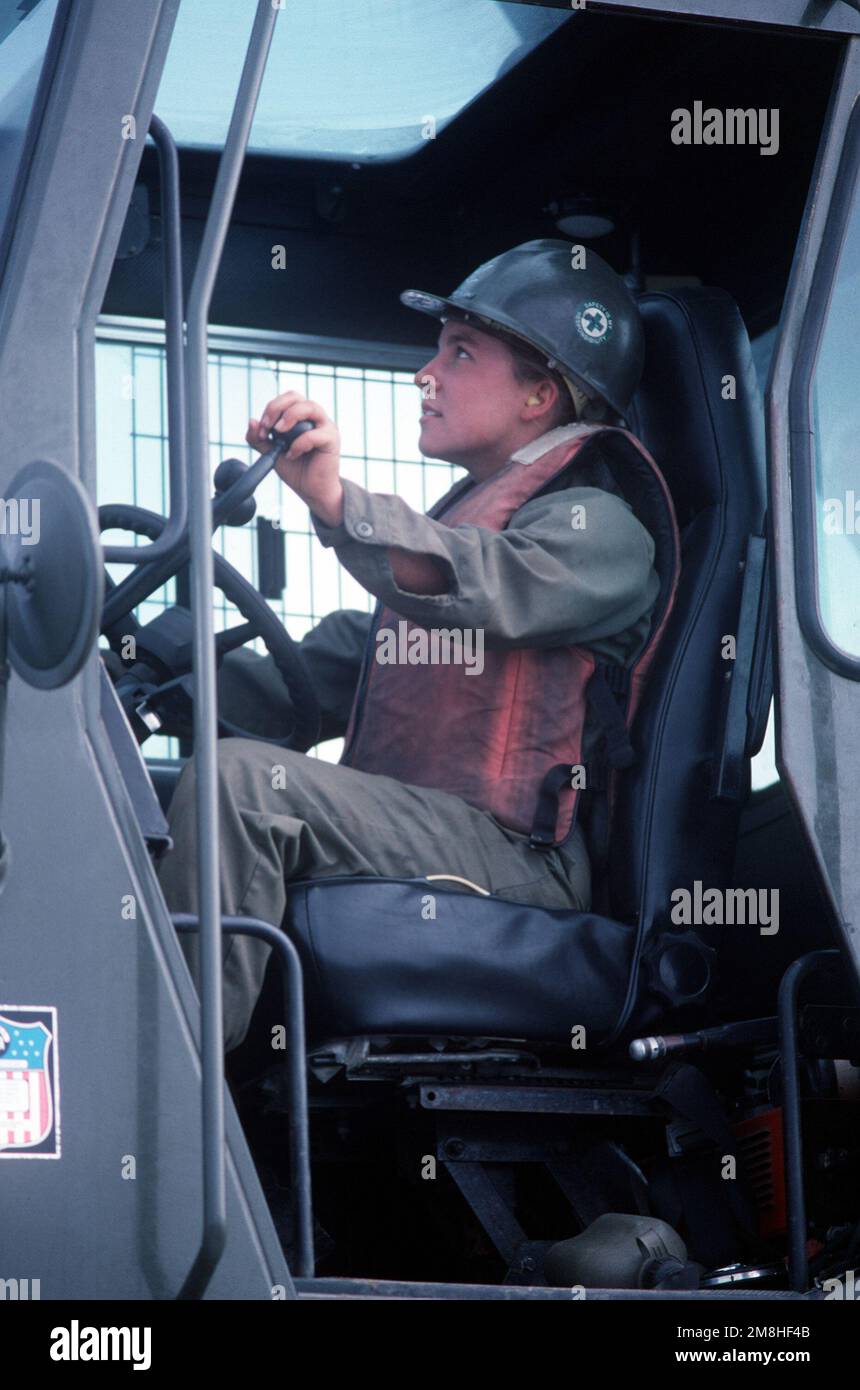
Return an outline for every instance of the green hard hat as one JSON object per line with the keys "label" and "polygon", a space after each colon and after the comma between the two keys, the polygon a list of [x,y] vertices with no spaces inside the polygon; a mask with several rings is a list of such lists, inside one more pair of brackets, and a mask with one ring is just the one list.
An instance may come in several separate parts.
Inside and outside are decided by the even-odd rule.
{"label": "green hard hat", "polygon": [[[644,361],[644,334],[638,306],[621,277],[592,249],[575,248],[567,241],[540,238],[513,248],[480,265],[448,298],[410,289],[400,295],[406,306],[442,319],[471,317],[526,340],[546,357],[548,367],[568,377],[590,397],[600,397],[624,417],[642,373]],[[578,269],[578,256],[585,262]]]}

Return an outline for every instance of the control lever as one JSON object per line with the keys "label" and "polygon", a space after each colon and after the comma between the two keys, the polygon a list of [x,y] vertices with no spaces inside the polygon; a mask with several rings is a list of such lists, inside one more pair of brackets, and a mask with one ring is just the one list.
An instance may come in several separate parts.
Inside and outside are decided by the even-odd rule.
{"label": "control lever", "polygon": [[[108,595],[102,614],[101,628],[105,632],[188,563],[190,556],[189,536],[187,527],[182,544],[174,554],[165,560],[154,560],[141,564],[121,581]],[[296,437],[315,427],[311,421],[301,421],[286,433],[270,431],[272,448],[234,478],[225,491],[217,491],[212,508],[212,527],[213,531],[235,513],[241,504],[251,497],[262,480],[275,466],[281,455],[289,450]]]}
{"label": "control lever", "polygon": [[[240,504],[251,498],[262,479],[272,470],[283,453],[288,452],[296,438],[301,434],[315,428],[312,421],[301,421],[286,433],[271,430],[268,435],[273,447],[249,467],[235,473],[233,482],[223,491],[218,492],[214,501],[212,514],[213,530],[225,523],[225,519],[232,516]],[[235,461],[226,460],[227,465]]]}
{"label": "control lever", "polygon": [[[218,466],[213,479],[216,499],[228,491],[231,486],[248,471],[248,466],[236,457],[224,459]],[[252,495],[243,501],[228,515],[224,517],[223,524],[231,526],[242,526],[251,520],[256,511],[256,501]]]}

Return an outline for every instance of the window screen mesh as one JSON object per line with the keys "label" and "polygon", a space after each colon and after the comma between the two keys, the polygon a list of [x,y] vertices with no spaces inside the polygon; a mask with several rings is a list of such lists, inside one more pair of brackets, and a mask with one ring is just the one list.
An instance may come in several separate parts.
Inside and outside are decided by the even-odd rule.
{"label": "window screen mesh", "polygon": [[[337,422],[342,434],[342,474],[374,492],[396,492],[418,511],[425,512],[462,473],[452,466],[423,459],[417,448],[420,396],[409,372],[372,363],[368,366],[267,356],[252,352],[214,351],[209,354],[209,423],[212,473],[222,459],[234,456],[249,464],[258,456],[243,442],[249,418],[258,417],[269,399],[292,388],[319,402]],[[168,467],[166,366],[163,346],[111,338],[97,342],[98,502],[129,502],[165,514],[168,504]],[[339,608],[371,609],[374,601],[338,563],[333,550],[322,547],[312,530],[306,506],[272,473],[256,491],[257,515],[275,520],[285,542],[287,584],[281,600],[266,600],[298,640],[324,615]],[[213,539],[217,550],[257,587],[257,517],[243,527],[221,527]],[[145,624],[176,599],[176,580],[171,580],[136,609],[137,620]],[[243,622],[242,616],[215,590],[215,630]],[[144,746],[147,757],[177,757],[177,741],[152,736]],[[112,531],[103,535],[105,543],[129,543],[128,534]],[[127,566],[111,565],[108,570],[117,582],[129,571]],[[339,757],[339,741],[324,748],[323,756]]]}

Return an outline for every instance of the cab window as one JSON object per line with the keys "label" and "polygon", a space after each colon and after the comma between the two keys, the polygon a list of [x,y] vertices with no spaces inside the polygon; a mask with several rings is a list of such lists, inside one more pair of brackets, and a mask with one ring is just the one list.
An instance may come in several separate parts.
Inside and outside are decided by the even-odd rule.
{"label": "cab window", "polygon": [[[375,345],[371,357],[353,343],[290,338],[270,333],[257,337],[247,330],[211,331],[209,360],[210,442],[212,473],[222,459],[233,456],[249,464],[259,456],[243,442],[248,422],[276,395],[292,388],[319,402],[337,422],[343,439],[342,474],[372,491],[399,494],[415,511],[426,512],[463,472],[451,465],[425,460],[417,450],[419,393],[411,377],[427,356],[419,350]],[[166,367],[162,327],[103,316],[96,339],[98,502],[128,502],[166,515],[169,506]],[[268,601],[297,641],[327,613],[341,608],[372,609],[373,599],[338,563],[333,551],[316,543],[306,508],[272,472],[256,491],[257,514],[242,527],[220,527],[214,538],[215,548],[256,587],[259,581],[257,531],[261,524],[271,526],[285,548],[286,586],[281,596]],[[175,577],[134,610],[139,623],[148,623],[165,607],[180,601]],[[245,621],[216,588],[214,598],[216,631]],[[177,757],[177,740],[155,737],[147,740],[147,757]],[[148,543],[116,531],[106,531],[105,543]],[[334,759],[340,754],[340,740],[322,746],[320,755]],[[131,567],[113,564],[107,569],[117,583]],[[259,638],[254,649],[266,654]]]}
{"label": "cab window", "polygon": [[[811,424],[816,506],[815,512],[818,598],[822,625],[833,644],[851,657],[860,659],[860,485],[857,466],[857,441],[860,436],[860,354],[858,350],[857,317],[860,294],[860,182],[855,171],[851,210],[844,232],[811,385]],[[855,153],[860,137],[860,129],[854,121]]]}
{"label": "cab window", "polygon": [[35,5],[7,4],[0,7],[0,249],[5,254],[6,239],[14,219],[16,197],[27,156],[28,136],[38,119],[38,109],[47,84],[51,38],[60,0],[38,0]]}

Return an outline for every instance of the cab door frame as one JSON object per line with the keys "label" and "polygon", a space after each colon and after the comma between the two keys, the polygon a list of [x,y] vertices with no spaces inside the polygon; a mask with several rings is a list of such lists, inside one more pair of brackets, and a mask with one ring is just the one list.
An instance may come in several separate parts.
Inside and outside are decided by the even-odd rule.
{"label": "cab door frame", "polygon": [[[100,659],[94,646],[80,674],[59,689],[34,690],[12,671],[5,720],[5,762],[0,815],[11,856],[0,899],[2,1005],[11,1009],[51,1011],[56,1105],[63,1138],[46,1162],[24,1162],[7,1148],[4,1164],[3,1251],[7,1271],[39,1271],[43,1300],[177,1298],[201,1243],[200,1007],[101,709]],[[36,459],[49,460],[79,480],[96,504],[95,329],[134,186],[180,0],[87,0],[69,6],[43,111],[22,172],[18,210],[0,286],[0,495],[21,467]],[[296,1298],[295,1287],[231,1098],[224,1086],[226,1246],[204,1295],[213,1298]]]}
{"label": "cab door frame", "polygon": [[[846,42],[830,103],[791,270],[766,397],[769,498],[773,548],[777,764],[831,910],[837,939],[853,965],[853,987],[860,992],[860,819],[857,809],[860,784],[860,665],[833,661],[809,623],[808,560],[815,541],[808,501],[811,463],[811,432],[798,428],[797,395],[810,389],[817,358],[803,339],[811,313],[824,317],[837,268],[830,232],[851,183],[856,190],[860,142],[848,143],[860,93],[860,36]],[[860,195],[856,195],[852,215],[860,218]]]}

